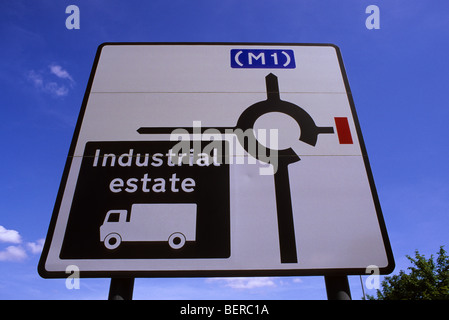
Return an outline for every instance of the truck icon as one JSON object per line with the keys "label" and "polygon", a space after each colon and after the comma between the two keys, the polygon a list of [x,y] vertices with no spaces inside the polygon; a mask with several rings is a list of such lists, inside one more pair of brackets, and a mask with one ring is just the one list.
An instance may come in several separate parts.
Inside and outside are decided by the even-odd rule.
{"label": "truck icon", "polygon": [[197,207],[196,203],[152,203],[150,204],[133,204],[130,211],[124,210],[109,210],[106,214],[103,224],[100,227],[100,240],[108,250],[112,250],[118,248],[122,242],[138,242],[167,241],[170,247],[174,249],[179,249],[183,247],[187,241],[196,241]]}

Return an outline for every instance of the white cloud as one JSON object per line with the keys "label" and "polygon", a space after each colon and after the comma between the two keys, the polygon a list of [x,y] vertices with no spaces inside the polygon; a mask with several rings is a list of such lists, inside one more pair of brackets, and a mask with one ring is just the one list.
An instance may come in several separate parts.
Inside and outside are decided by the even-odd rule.
{"label": "white cloud", "polygon": [[18,231],[14,230],[9,230],[4,227],[0,225],[0,242],[14,243],[17,244],[21,243],[22,241],[21,237]]}
{"label": "white cloud", "polygon": [[59,78],[63,79],[67,79],[71,81],[71,82],[75,82],[74,81],[70,74],[64,69],[61,66],[57,65],[50,65],[49,68],[50,68],[50,72],[55,75]]}
{"label": "white cloud", "polygon": [[22,237],[17,230],[13,230],[7,229],[0,225],[0,242],[18,244],[20,245],[15,245],[9,246],[2,250],[0,250],[0,261],[11,261],[18,262],[23,260],[28,257],[27,251],[33,254],[38,254],[42,251],[45,239],[39,239],[34,242],[27,242],[26,245],[22,245]]}
{"label": "white cloud", "polygon": [[276,286],[275,281],[274,283],[274,278],[270,277],[239,277],[235,278],[214,278],[208,279],[208,282],[222,282],[225,286],[230,287],[236,289],[250,289],[264,287],[272,287]]}
{"label": "white cloud", "polygon": [[54,82],[50,82],[46,84],[45,89],[45,90],[54,95],[60,97],[65,96],[67,95],[69,90],[68,89],[66,86],[62,85],[58,85],[58,84]]}
{"label": "white cloud", "polygon": [[5,250],[1,251],[0,252],[0,261],[20,261],[24,260],[27,256],[27,255],[24,249],[20,246],[8,246]]}
{"label": "white cloud", "polygon": [[[68,72],[59,65],[53,64],[48,66],[50,71],[51,72],[46,72],[42,71],[38,72],[34,70],[28,71],[27,78],[34,86],[36,88],[43,92],[50,94],[55,97],[62,97],[66,96],[69,92],[69,87],[73,87],[75,82],[72,76]],[[58,79],[50,79],[54,76]]]}
{"label": "white cloud", "polygon": [[31,252],[33,254],[37,254],[41,252],[42,252],[43,247],[45,239],[40,239],[35,242],[29,242],[27,243],[27,247]]}
{"label": "white cloud", "polygon": [[39,88],[43,88],[44,86],[43,79],[42,75],[41,75],[37,73],[33,70],[32,70],[28,73],[27,77],[29,81],[30,80],[35,86],[35,87]]}

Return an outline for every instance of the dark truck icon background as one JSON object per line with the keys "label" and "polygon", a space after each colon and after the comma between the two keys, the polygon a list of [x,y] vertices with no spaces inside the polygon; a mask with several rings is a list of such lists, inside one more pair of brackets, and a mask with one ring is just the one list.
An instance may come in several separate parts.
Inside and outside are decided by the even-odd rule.
{"label": "dark truck icon background", "polygon": [[[217,161],[223,164],[217,166],[213,165],[203,166],[196,165],[170,166],[166,155],[179,141],[148,140],[150,141],[91,141],[86,143],[75,193],[60,255],[62,259],[181,259],[228,258],[230,254],[230,181],[229,167],[223,154],[217,155]],[[160,178],[167,180],[175,174],[180,181],[191,177],[195,182],[195,189],[191,192],[173,192],[170,188],[164,192],[145,191],[142,187],[133,192],[111,192],[110,185],[114,179],[119,178],[125,180],[150,174],[148,166],[110,166],[94,165],[97,150],[101,150],[101,155],[108,154],[120,155],[128,153],[132,148],[135,155],[151,155],[160,154],[165,155],[160,166],[151,166],[151,179]],[[226,140],[221,149],[226,150]],[[102,165],[102,157],[97,162]]]}
{"label": "dark truck icon background", "polygon": [[196,204],[180,204],[176,203],[164,204],[152,203],[154,204],[133,204],[130,211],[124,210],[112,210],[108,211],[105,217],[104,222],[100,227],[100,241],[102,241],[107,249],[112,250],[118,248],[122,242],[141,242],[166,241],[171,248],[175,249],[179,249],[183,247],[187,241],[196,241],[197,208]]}

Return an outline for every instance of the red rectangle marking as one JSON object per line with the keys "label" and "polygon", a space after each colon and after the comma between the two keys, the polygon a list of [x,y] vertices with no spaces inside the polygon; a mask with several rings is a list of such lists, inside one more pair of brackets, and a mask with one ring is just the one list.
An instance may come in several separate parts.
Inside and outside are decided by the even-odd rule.
{"label": "red rectangle marking", "polygon": [[340,144],[353,144],[353,142],[349,125],[348,120],[348,118],[344,117],[335,117],[335,121],[337,129],[337,132]]}

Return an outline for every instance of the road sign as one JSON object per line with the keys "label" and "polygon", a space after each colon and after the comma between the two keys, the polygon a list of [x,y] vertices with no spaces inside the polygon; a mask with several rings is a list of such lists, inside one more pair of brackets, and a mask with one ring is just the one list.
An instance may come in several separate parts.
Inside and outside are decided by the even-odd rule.
{"label": "road sign", "polygon": [[42,277],[66,277],[66,266],[77,265],[82,277],[223,276],[363,274],[368,266],[377,265],[381,273],[390,273],[395,266],[371,171],[339,49],[335,45],[313,44],[105,43],[99,47],[73,138],[39,267]]}

